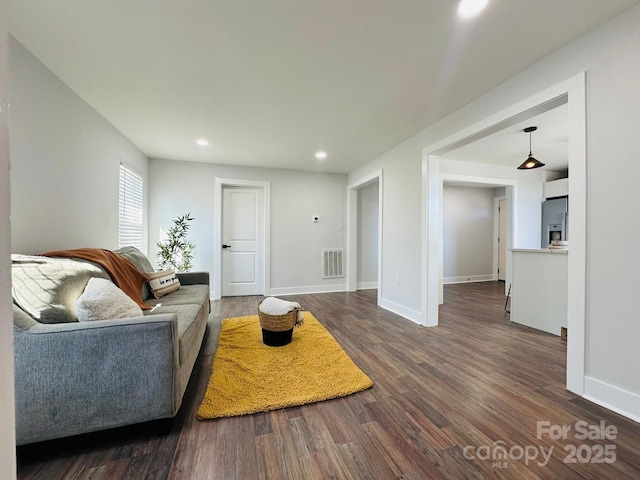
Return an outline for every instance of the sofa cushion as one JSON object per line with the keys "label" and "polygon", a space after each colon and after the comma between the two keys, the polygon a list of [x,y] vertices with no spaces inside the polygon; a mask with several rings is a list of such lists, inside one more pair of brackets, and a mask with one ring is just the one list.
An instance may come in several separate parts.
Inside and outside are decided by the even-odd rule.
{"label": "sofa cushion", "polygon": [[112,282],[101,278],[90,278],[84,291],[77,300],[75,307],[75,311],[78,321],[89,321],[115,319],[142,316],[142,310],[134,301]]}
{"label": "sofa cushion", "polygon": [[146,303],[153,306],[160,304],[163,306],[176,305],[184,305],[189,304],[206,305],[208,308],[209,298],[209,285],[182,285],[180,289],[170,294],[159,299],[149,299]]}
{"label": "sofa cushion", "polygon": [[[135,247],[131,246],[125,246],[113,252],[125,258],[135,265],[139,271],[145,273],[154,272],[155,270],[145,254]],[[141,295],[143,302],[149,298],[152,297],[151,291],[148,284],[144,283],[141,290]]]}
{"label": "sofa cushion", "polygon": [[[150,315],[156,314],[175,313],[177,317],[178,323],[179,355],[181,365],[191,349],[195,348],[199,349],[203,338],[201,333],[203,325],[206,325],[206,320],[208,316],[208,312],[206,312],[201,304],[166,305],[162,304],[149,313],[145,312],[143,313]],[[195,342],[199,342],[196,347]]]}
{"label": "sofa cushion", "polygon": [[42,323],[61,323],[78,321],[75,312],[75,305],[90,278],[102,278],[110,281],[109,275],[100,266],[84,260],[65,258],[58,258],[12,254],[12,292],[14,302],[33,318]]}

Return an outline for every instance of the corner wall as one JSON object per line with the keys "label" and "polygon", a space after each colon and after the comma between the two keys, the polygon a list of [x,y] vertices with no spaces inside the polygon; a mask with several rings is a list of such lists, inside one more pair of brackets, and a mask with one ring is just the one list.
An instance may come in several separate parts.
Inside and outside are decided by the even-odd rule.
{"label": "corner wall", "polygon": [[10,144],[12,158],[11,179],[12,253],[36,254],[51,250],[87,247],[118,249],[118,203],[119,165],[122,161],[139,172],[148,186],[148,159],[127,139],[100,115],[70,89],[17,41],[11,37],[9,44],[9,80],[11,89]]}

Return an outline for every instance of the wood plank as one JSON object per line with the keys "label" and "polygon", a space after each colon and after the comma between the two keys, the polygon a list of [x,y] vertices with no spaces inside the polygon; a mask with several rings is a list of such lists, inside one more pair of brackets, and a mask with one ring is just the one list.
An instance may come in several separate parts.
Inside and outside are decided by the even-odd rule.
{"label": "wood plank", "polygon": [[[504,309],[504,283],[495,282],[445,286],[445,304],[440,307],[440,326],[425,328],[376,306],[376,291],[287,296],[312,312],[375,383],[374,388],[343,398],[300,407],[240,417],[200,422],[194,418],[210,375],[212,356],[202,356],[198,359],[180,411],[168,435],[157,435],[151,423],[23,447],[18,447],[19,480],[152,478],[157,479],[311,479],[315,478],[396,479],[450,478],[505,479],[517,478],[640,479],[640,425],[564,390],[566,343],[563,339],[512,323]],[[537,421],[547,421],[555,425],[572,425],[581,420],[596,426],[601,420],[618,428],[618,438],[607,443],[615,444],[616,460],[613,464],[565,463],[567,445],[584,443],[590,448],[606,442],[591,440],[536,438]],[[547,465],[509,458],[504,466],[482,458],[468,459],[464,453],[501,442],[508,448],[531,446],[553,451]],[[226,318],[256,314],[260,296],[226,298],[212,303],[213,312]]]}

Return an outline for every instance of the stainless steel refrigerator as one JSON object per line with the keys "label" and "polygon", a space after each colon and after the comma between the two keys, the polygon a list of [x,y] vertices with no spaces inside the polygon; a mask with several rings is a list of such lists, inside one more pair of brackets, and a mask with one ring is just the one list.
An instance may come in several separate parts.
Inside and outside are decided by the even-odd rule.
{"label": "stainless steel refrigerator", "polygon": [[553,240],[568,241],[568,197],[561,197],[547,200],[542,203],[542,215],[541,248],[547,248]]}

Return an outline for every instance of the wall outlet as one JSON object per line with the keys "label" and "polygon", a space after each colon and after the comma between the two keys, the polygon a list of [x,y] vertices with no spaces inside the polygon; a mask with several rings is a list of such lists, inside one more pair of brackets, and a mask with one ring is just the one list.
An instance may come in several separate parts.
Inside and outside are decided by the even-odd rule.
{"label": "wall outlet", "polygon": [[312,217],[312,222],[315,223],[319,223],[319,216],[315,215],[313,216]]}
{"label": "wall outlet", "polygon": [[396,275],[395,283],[398,284],[402,283],[401,282],[401,278],[400,275]]}

